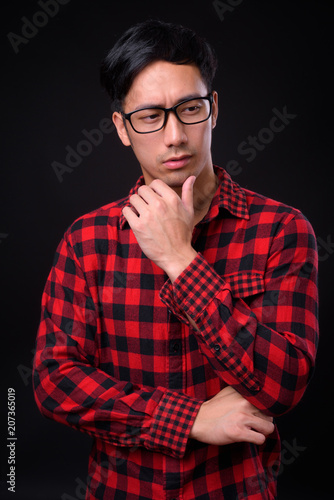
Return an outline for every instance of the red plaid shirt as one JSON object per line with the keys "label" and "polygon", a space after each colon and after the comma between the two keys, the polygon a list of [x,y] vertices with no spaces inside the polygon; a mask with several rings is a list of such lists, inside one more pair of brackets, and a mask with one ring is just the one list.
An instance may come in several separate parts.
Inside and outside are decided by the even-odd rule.
{"label": "red plaid shirt", "polygon": [[[221,182],[208,213],[194,229],[193,246],[199,254],[172,285],[163,271],[143,254],[121,211],[129,198],[105,206],[78,219],[66,232],[57,250],[53,266],[43,294],[41,320],[34,363],[34,387],[37,403],[43,415],[87,433],[94,438],[90,459],[86,499],[110,500],[183,499],[267,500],[275,498],[280,446],[277,430],[260,446],[244,443],[221,446],[205,445],[188,437],[200,404],[230,384],[249,401],[269,415],[277,416],[291,409],[302,398],[314,364],[317,340],[317,251],[315,238],[310,224],[298,210],[239,187],[224,170],[214,167]],[[200,331],[192,330],[186,315],[196,322]],[[134,193],[143,182],[141,177],[130,194]]]}

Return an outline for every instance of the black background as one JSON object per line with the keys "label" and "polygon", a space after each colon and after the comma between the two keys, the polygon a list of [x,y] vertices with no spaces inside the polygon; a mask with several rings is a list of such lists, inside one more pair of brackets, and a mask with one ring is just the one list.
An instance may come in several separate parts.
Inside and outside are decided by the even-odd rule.
{"label": "black background", "polygon": [[[139,167],[130,149],[122,146],[115,132],[103,135],[103,141],[92,149],[71,172],[64,173],[60,182],[51,165],[55,161],[65,164],[66,146],[76,148],[85,137],[81,131],[96,129],[103,118],[111,117],[109,102],[99,84],[99,67],[101,59],[125,29],[134,23],[152,17],[185,24],[206,37],[216,48],[220,63],[215,85],[220,97],[220,115],[213,139],[213,160],[224,167],[233,159],[241,166],[233,179],[243,186],[299,208],[311,222],[317,235],[319,248],[320,324],[321,337],[315,374],[302,401],[293,411],[277,420],[285,445],[285,459],[279,479],[279,500],[319,500],[333,498],[332,478],[333,422],[332,410],[333,382],[332,288],[334,253],[332,194],[333,188],[331,144],[333,114],[330,69],[332,58],[330,30],[333,10],[331,1],[285,1],[245,0],[230,2],[234,7],[219,16],[212,1],[107,1],[69,0],[54,17],[38,17],[37,12],[43,10],[37,1],[4,2],[1,8],[2,128],[0,251],[1,288],[1,476],[2,498],[25,500],[79,500],[83,498],[82,487],[86,477],[91,438],[41,417],[34,402],[31,384],[31,370],[34,344],[39,321],[41,295],[57,245],[67,227],[80,215],[124,196],[140,174]],[[275,107],[281,112],[286,105],[288,113],[298,115],[259,152],[251,163],[238,150],[239,144],[269,125]],[[16,494],[7,492],[7,387],[16,388]],[[16,54],[7,36],[9,32],[22,36],[23,16],[43,25],[26,42],[18,45]]]}

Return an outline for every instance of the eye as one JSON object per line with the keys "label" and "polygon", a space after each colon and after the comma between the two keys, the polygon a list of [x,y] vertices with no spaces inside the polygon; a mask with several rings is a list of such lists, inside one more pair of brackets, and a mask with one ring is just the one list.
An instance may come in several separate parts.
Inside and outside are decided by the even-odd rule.
{"label": "eye", "polygon": [[192,115],[196,114],[200,112],[202,107],[201,103],[198,101],[192,101],[188,103],[185,103],[182,107],[181,105],[180,112],[184,115]]}
{"label": "eye", "polygon": [[135,114],[135,118],[145,123],[153,123],[159,120],[160,120],[162,115],[161,110],[153,109],[149,109],[145,110],[142,110],[139,112]]}
{"label": "eye", "polygon": [[157,113],[149,115],[146,116],[144,116],[141,118],[147,121],[153,121],[159,118],[159,114]]}
{"label": "eye", "polygon": [[190,106],[186,108],[182,111],[189,113],[194,113],[198,111],[199,111],[200,107],[201,106]]}

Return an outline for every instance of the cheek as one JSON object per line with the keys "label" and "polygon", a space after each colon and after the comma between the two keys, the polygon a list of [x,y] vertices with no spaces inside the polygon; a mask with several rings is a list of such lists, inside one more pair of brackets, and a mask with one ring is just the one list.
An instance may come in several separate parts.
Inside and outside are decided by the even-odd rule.
{"label": "cheek", "polygon": [[193,138],[194,143],[192,144],[196,147],[198,154],[207,155],[211,148],[212,136],[212,131],[211,126],[210,126],[205,125],[201,130],[196,131],[196,135]]}
{"label": "cheek", "polygon": [[132,143],[133,150],[136,157],[140,164],[146,165],[155,164],[155,159],[158,154],[159,150],[155,142],[151,137],[150,140],[144,140],[147,139],[143,137],[138,140],[133,140]]}

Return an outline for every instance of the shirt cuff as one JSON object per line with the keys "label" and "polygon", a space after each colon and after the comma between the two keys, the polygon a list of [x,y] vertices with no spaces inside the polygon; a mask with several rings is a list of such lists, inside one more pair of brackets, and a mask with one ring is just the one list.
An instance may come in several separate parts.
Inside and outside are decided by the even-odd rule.
{"label": "shirt cuff", "polygon": [[145,448],[154,451],[158,451],[179,458],[184,456],[191,429],[200,407],[203,402],[190,397],[184,394],[170,391],[166,391],[159,403],[153,416],[153,421],[149,429],[149,435],[144,444]]}
{"label": "shirt cuff", "polygon": [[226,290],[226,297],[230,292],[229,285],[221,278],[207,262],[199,252],[194,259],[189,265],[177,278],[173,283],[168,279],[160,291],[160,297],[163,303],[177,316],[185,322],[185,314],[195,320],[205,309],[218,293]]}

